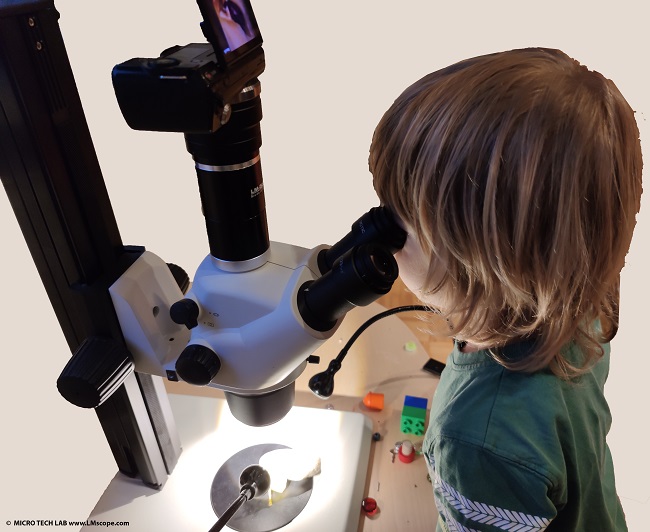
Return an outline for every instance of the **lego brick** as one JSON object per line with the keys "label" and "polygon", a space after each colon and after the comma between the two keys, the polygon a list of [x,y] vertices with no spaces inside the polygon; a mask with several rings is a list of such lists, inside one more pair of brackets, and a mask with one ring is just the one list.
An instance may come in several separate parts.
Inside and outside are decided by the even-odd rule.
{"label": "lego brick", "polygon": [[401,432],[408,434],[413,434],[419,436],[424,434],[427,413],[426,409],[405,405],[402,410],[401,419]]}
{"label": "lego brick", "polygon": [[413,407],[417,408],[421,408],[426,410],[428,402],[426,398],[417,397],[413,396],[406,395],[404,401],[404,405]]}
{"label": "lego brick", "polygon": [[426,409],[428,401],[424,398],[417,397],[406,395],[404,401],[401,417],[401,431],[406,434],[413,434],[417,436],[423,435],[425,427],[427,411]]}
{"label": "lego brick", "polygon": [[407,416],[403,415],[401,421],[401,431],[406,434],[413,434],[417,436],[420,436],[424,434],[425,425],[425,421],[420,418],[414,418]]}
{"label": "lego brick", "polygon": [[422,420],[426,419],[426,409],[417,408],[409,406],[404,406],[402,410],[402,416],[407,416],[416,419],[422,419]]}

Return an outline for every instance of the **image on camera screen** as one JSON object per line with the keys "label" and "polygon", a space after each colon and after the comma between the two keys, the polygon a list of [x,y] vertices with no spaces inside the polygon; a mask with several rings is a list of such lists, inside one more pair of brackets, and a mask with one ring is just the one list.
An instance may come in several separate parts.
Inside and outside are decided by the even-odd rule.
{"label": "image on camera screen", "polygon": [[216,14],[216,21],[220,27],[223,35],[224,42],[220,43],[220,47],[224,55],[227,55],[238,50],[259,35],[256,23],[248,2],[244,0],[210,0],[212,4],[213,13]]}

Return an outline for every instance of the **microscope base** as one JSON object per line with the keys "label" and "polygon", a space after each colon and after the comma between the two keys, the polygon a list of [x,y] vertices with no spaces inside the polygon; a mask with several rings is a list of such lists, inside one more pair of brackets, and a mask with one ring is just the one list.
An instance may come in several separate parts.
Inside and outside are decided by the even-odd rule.
{"label": "microscope base", "polygon": [[97,528],[92,523],[128,522],[131,529],[207,531],[217,520],[211,504],[211,487],[217,471],[234,455],[254,445],[277,444],[299,450],[304,450],[321,457],[321,473],[313,477],[312,493],[303,510],[281,530],[288,532],[308,530],[312,532],[355,532],[358,528],[361,504],[364,494],[372,437],[372,422],[362,414],[321,409],[295,407],[279,422],[266,427],[249,427],[238,422],[230,413],[225,401],[221,399],[170,394],[170,401],[184,450],[175,469],[161,490],[154,490],[143,485],[141,481],[117,474],[91,513],[88,530]]}

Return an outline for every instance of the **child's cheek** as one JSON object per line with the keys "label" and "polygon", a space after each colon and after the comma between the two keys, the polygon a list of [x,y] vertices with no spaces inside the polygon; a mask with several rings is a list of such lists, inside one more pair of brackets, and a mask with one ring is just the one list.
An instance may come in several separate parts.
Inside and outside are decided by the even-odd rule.
{"label": "child's cheek", "polygon": [[399,268],[399,276],[409,290],[419,297],[423,287],[427,269],[421,257],[411,249],[407,241],[407,245],[403,249],[396,253],[395,258]]}

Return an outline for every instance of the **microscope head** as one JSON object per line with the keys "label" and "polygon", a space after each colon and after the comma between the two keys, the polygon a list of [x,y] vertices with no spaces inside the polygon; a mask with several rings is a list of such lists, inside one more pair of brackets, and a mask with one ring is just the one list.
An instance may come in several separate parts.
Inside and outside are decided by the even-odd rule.
{"label": "microscope head", "polygon": [[[222,263],[211,256],[206,257],[196,273],[192,288],[184,298],[171,306],[171,318],[191,329],[191,339],[172,366],[166,366],[167,375],[198,385],[207,385],[224,390],[232,415],[246,424],[257,426],[273,423],[284,417],[293,404],[296,378],[302,373],[312,352],[334,334],[346,313],[354,307],[367,305],[388,292],[397,276],[397,265],[392,255],[403,243],[403,234],[385,209],[376,208],[362,218],[367,229],[363,232],[352,229],[357,236],[346,236],[348,250],[338,246],[339,257],[333,257],[332,247],[320,246],[310,250],[271,241],[267,263],[250,271],[233,273],[222,269]],[[376,223],[389,221],[393,234],[388,237],[384,231],[374,232]],[[395,245],[394,232],[400,237]]]}

